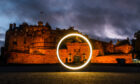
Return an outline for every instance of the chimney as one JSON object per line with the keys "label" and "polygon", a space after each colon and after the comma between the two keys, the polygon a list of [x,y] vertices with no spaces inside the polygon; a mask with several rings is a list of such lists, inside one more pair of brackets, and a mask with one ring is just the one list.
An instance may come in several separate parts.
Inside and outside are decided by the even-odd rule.
{"label": "chimney", "polygon": [[13,28],[13,24],[10,24],[9,27],[10,30],[14,29]]}
{"label": "chimney", "polygon": [[13,26],[13,28],[16,28],[16,23],[14,23]]}

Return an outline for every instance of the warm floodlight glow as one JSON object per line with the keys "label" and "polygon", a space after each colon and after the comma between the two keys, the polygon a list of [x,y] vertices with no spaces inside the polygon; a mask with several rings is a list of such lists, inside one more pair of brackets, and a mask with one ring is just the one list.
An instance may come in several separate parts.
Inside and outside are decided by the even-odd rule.
{"label": "warm floodlight glow", "polygon": [[[84,67],[90,62],[92,55],[92,48],[91,44],[88,39],[84,36],[80,34],[74,33],[70,34],[69,34],[63,37],[59,42],[57,46],[57,51],[56,51],[58,59],[63,66],[69,69],[75,70],[80,69]],[[69,66],[62,62],[62,61],[59,55],[59,49],[60,45],[64,39],[69,38],[67,37],[71,37],[72,36],[78,36],[82,38],[88,43],[90,50],[90,54],[88,60],[83,64],[77,67],[73,67]]]}

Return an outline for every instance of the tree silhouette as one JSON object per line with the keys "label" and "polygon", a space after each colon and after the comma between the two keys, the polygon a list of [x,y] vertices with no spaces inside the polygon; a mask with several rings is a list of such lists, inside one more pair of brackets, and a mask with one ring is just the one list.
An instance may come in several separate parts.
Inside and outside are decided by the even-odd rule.
{"label": "tree silhouette", "polygon": [[140,39],[140,30],[138,31],[134,34],[134,36],[137,40]]}

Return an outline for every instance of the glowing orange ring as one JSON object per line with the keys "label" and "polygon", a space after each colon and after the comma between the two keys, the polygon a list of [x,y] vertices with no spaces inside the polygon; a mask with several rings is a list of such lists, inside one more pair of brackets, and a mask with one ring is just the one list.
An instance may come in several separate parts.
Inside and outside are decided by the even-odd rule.
{"label": "glowing orange ring", "polygon": [[[92,55],[92,46],[88,39],[84,36],[80,34],[74,33],[70,34],[69,34],[63,37],[59,42],[57,46],[57,52],[56,50],[57,57],[60,63],[65,67],[69,69],[75,70],[80,69],[84,67],[90,62]],[[82,38],[88,43],[90,50],[90,54],[88,60],[83,64],[77,67],[73,67],[69,66],[62,62],[62,60],[60,58],[59,53],[59,49],[60,45],[64,39],[65,39],[69,37],[71,37],[72,36],[78,36]]]}

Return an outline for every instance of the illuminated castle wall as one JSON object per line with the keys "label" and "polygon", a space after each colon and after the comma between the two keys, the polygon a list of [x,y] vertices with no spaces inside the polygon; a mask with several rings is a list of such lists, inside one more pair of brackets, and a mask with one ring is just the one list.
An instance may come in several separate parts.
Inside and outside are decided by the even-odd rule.
{"label": "illuminated castle wall", "polygon": [[[56,28],[55,30],[51,28],[51,27],[47,22],[44,26],[43,23],[44,22],[38,22],[38,25],[29,25],[26,23],[24,23],[18,27],[16,27],[16,24],[10,24],[9,30],[6,33],[5,45],[4,50],[4,56],[6,59],[7,63],[11,63],[28,64],[46,64],[51,63],[49,64],[55,63],[59,63],[59,62],[56,55],[56,46],[59,40],[65,35],[69,33],[80,33],[72,27],[71,27],[68,29],[62,29]],[[119,45],[121,42],[116,45],[113,45],[112,42],[104,42],[89,38],[93,46],[93,55],[91,61],[91,63],[117,63],[117,59],[123,59],[127,62],[125,63],[132,63],[132,57],[130,52],[132,49],[131,45],[127,43],[128,44]],[[86,61],[88,54],[89,56],[89,51],[87,43],[79,43],[81,42],[72,43],[68,42],[66,46],[68,47],[65,49],[60,49],[60,54],[64,62],[74,62],[74,57],[76,56],[80,56],[80,61]],[[87,36],[86,36],[87,38],[89,37]]]}

